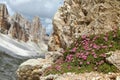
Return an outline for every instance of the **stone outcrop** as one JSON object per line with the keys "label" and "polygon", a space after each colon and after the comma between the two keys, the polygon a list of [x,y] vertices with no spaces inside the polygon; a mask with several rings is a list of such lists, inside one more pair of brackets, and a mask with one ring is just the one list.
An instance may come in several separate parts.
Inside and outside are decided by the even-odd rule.
{"label": "stone outcrop", "polygon": [[25,42],[29,40],[29,35],[28,30],[30,26],[30,23],[19,14],[18,13],[13,16],[8,18],[8,22],[10,23],[10,29],[8,30],[8,34],[13,38],[20,40],[25,41]]}
{"label": "stone outcrop", "polygon": [[[120,70],[120,51],[118,50],[114,52],[111,51],[111,52],[109,52],[109,54],[113,54],[111,56],[107,58],[107,61],[108,61],[115,66]],[[108,54],[108,53],[107,53]]]}
{"label": "stone outcrop", "polygon": [[8,34],[12,36],[14,38],[18,39],[19,40],[26,41],[30,40],[28,41],[32,41],[36,43],[37,43],[41,41],[43,41],[43,40],[45,36],[45,28],[43,28],[40,22],[40,21],[39,17],[35,17],[31,23],[20,14],[17,13],[13,16],[8,18],[8,22],[12,25],[10,25],[10,30],[9,28]]}
{"label": "stone outcrop", "polygon": [[54,64],[49,60],[44,59],[38,58],[40,59],[31,59],[27,61],[20,65],[19,69],[17,70],[18,80],[39,80],[39,78],[43,73],[47,67],[51,66],[51,64]]}
{"label": "stone outcrop", "polygon": [[35,16],[37,17],[33,17],[35,18],[33,19],[30,31],[30,33],[32,37],[31,39],[36,42],[39,42],[39,39],[41,42],[45,35],[45,30],[42,26],[40,22],[40,21],[39,17]]}
{"label": "stone outcrop", "polygon": [[44,41],[44,37],[46,36],[45,32],[45,28],[43,28],[40,22],[39,16],[38,18],[37,16],[35,17],[34,18],[32,22],[30,22],[21,15],[22,14],[17,13],[12,16],[9,16],[9,14],[6,6],[4,5],[6,4],[0,4],[0,32],[6,33],[7,34],[13,38],[18,40],[19,42],[20,40],[25,42],[30,41],[37,43],[42,42]]}
{"label": "stone outcrop", "polygon": [[64,5],[58,10],[53,19],[53,25],[54,31],[50,39],[49,44],[49,50],[56,50],[61,47],[64,48],[68,47],[74,40],[75,39],[82,35],[100,34],[103,33],[107,32],[111,30],[116,26],[119,26],[120,24],[120,0],[65,0],[64,3]]}
{"label": "stone outcrop", "polygon": [[59,58],[63,56],[62,55],[60,52],[50,52],[46,53],[45,59],[40,58],[36,59],[31,59],[25,62],[20,65],[17,71],[18,79],[19,80],[41,80],[40,77],[44,75],[44,70],[45,72],[46,68],[50,67],[54,62],[55,61]]}
{"label": "stone outcrop", "polygon": [[5,33],[7,32],[9,28],[9,23],[8,25],[7,19],[9,15],[8,11],[5,4],[0,4],[0,32]]}
{"label": "stone outcrop", "polygon": [[110,73],[106,74],[95,72],[86,73],[82,73],[78,74],[72,73],[68,72],[70,73],[65,73],[61,75],[55,74],[57,75],[49,75],[45,77],[40,77],[40,80],[120,80],[120,73]]}

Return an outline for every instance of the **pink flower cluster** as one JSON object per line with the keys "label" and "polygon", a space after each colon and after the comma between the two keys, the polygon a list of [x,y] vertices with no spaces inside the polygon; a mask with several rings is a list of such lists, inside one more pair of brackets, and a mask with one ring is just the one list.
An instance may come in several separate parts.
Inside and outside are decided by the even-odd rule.
{"label": "pink flower cluster", "polygon": [[[99,41],[101,40],[101,36],[100,35],[92,37],[89,37],[85,35],[83,35],[82,37],[81,35],[80,41],[78,40],[73,43],[75,43],[73,48],[70,49],[72,50],[67,50],[70,52],[66,53],[69,55],[65,56],[65,62],[73,62],[77,60],[76,64],[80,66],[79,67],[86,65],[89,65],[94,64],[95,66],[94,65],[95,70],[97,70],[97,66],[100,65],[101,65],[106,62],[104,61],[107,55],[104,53],[100,54],[102,53],[97,54],[97,50],[98,51],[102,49],[104,50],[109,48],[113,46],[112,45],[111,43],[108,45],[105,44],[100,42],[99,44]],[[106,42],[107,42],[109,38],[108,39],[108,34],[107,34],[103,36],[102,39],[103,40]],[[69,64],[68,68],[69,70],[71,66]],[[98,40],[99,38],[100,40]]]}
{"label": "pink flower cluster", "polygon": [[61,70],[61,66],[60,65],[56,65],[55,68],[58,72],[59,71]]}
{"label": "pink flower cluster", "polygon": [[89,54],[89,52],[85,52],[87,53],[76,53],[76,57],[79,58],[83,60],[87,60],[87,58]]}
{"label": "pink flower cluster", "polygon": [[69,51],[71,52],[76,52],[77,48],[75,47],[71,50]]}
{"label": "pink flower cluster", "polygon": [[70,54],[66,56],[66,60],[64,61],[68,62],[71,62],[73,59],[74,55],[72,54]]}

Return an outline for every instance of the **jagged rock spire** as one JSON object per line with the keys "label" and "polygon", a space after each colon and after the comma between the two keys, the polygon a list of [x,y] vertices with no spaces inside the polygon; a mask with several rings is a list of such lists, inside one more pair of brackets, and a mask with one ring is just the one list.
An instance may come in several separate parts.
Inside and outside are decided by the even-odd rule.
{"label": "jagged rock spire", "polygon": [[21,40],[26,42],[27,41],[32,41],[38,43],[39,43],[39,42],[44,40],[45,32],[45,30],[42,26],[40,22],[40,20],[38,16],[34,18],[32,22],[30,22],[20,14],[19,13],[15,13],[13,16],[9,16],[7,8],[5,4],[0,4],[0,32],[5,33],[12,37],[13,38],[18,39],[19,41]]}
{"label": "jagged rock spire", "polygon": [[9,24],[7,23],[7,19],[9,15],[7,8],[5,4],[0,4],[0,32],[6,33],[9,28]]}

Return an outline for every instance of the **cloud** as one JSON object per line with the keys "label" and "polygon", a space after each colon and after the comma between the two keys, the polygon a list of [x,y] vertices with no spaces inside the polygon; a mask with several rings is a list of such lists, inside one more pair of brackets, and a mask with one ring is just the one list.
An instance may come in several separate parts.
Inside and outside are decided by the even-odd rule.
{"label": "cloud", "polygon": [[63,0],[18,0],[12,1],[14,0],[7,0],[9,1],[6,0],[11,7],[13,9],[18,12],[22,13],[24,15],[28,15],[32,16],[39,15],[41,17],[45,17],[52,18],[57,9],[60,5],[60,2]]}
{"label": "cloud", "polygon": [[46,32],[47,34],[51,34],[52,30],[53,32],[52,27],[53,29],[52,23],[52,19],[48,18],[41,18],[41,23],[44,25],[42,26],[46,28]]}

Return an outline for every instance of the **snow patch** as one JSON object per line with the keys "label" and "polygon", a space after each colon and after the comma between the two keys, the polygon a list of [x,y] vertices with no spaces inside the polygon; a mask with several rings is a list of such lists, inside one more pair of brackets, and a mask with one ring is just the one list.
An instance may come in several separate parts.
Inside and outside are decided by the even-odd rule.
{"label": "snow patch", "polygon": [[11,38],[7,35],[1,34],[0,32],[0,51],[3,51],[13,56],[22,56],[26,57],[37,56],[43,56],[46,51],[47,53],[47,45],[46,45],[42,42],[38,44],[35,43],[30,41],[27,42],[19,41],[16,40]]}

